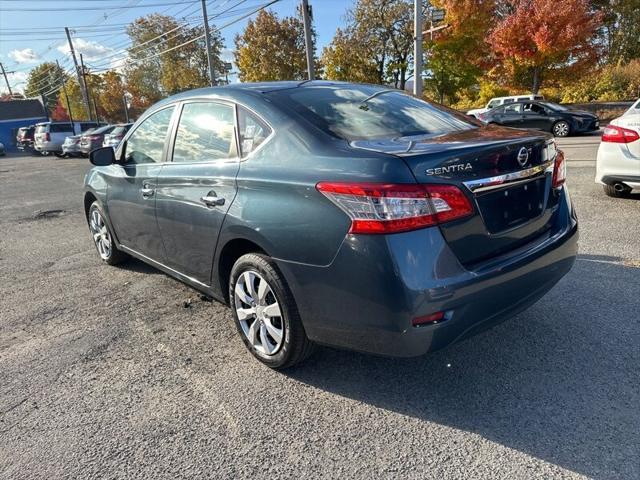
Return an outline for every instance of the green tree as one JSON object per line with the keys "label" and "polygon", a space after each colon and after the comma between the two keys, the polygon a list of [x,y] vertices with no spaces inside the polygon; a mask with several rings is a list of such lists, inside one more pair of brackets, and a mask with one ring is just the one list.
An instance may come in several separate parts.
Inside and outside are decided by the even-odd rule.
{"label": "green tree", "polygon": [[404,89],[410,64],[410,58],[413,48],[413,21],[412,2],[405,0],[357,0],[355,6],[348,12],[347,17],[349,28],[355,43],[366,49],[368,55],[376,65],[377,75],[377,83],[392,83],[397,88]]}
{"label": "green tree", "polygon": [[[185,26],[175,18],[158,14],[152,14],[136,20],[127,27],[127,33],[131,40],[131,45],[128,49],[129,62],[125,65],[126,88],[133,96],[133,106],[139,108],[145,108],[166,96],[185,90],[209,85],[207,59],[204,38],[183,46],[188,40],[204,35],[203,26],[192,27]],[[222,37],[212,24],[211,42],[214,72],[217,80],[224,75],[224,66],[220,56],[223,45]]]}
{"label": "green tree", "polygon": [[366,44],[360,43],[352,32],[338,28],[332,42],[324,48],[321,58],[325,78],[331,80],[348,81],[366,83],[380,83],[377,66],[373,58],[373,54]]}
{"label": "green tree", "polygon": [[27,85],[25,89],[25,95],[28,97],[34,97],[42,94],[46,94],[46,106],[48,111],[54,111],[58,102],[59,93],[57,88],[67,77],[65,71],[54,62],[45,62],[33,68],[29,73],[27,80]]}
{"label": "green tree", "polygon": [[628,62],[634,59],[640,58],[640,0],[592,0],[592,5],[595,10],[602,12],[603,18],[602,26],[600,31],[606,60],[610,63]]}
{"label": "green tree", "polygon": [[[300,16],[279,18],[271,11],[261,10],[255,19],[249,21],[243,33],[235,36],[235,61],[239,71],[239,77],[241,81],[300,80],[307,77],[307,67],[305,50],[304,27]],[[315,31],[312,37],[315,46]]]}

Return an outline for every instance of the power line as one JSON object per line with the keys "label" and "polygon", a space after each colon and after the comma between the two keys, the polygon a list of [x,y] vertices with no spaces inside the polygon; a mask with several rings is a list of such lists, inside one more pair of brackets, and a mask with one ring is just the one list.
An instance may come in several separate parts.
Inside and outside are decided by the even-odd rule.
{"label": "power line", "polygon": [[3,11],[10,12],[23,12],[27,11],[34,12],[70,12],[82,10],[83,11],[95,11],[114,10],[138,8],[143,8],[173,5],[182,5],[185,3],[195,3],[199,0],[187,0],[180,2],[172,2],[135,5],[111,6],[101,6],[91,7],[85,6],[71,7],[58,7],[54,8],[42,7],[19,7],[9,8],[3,7]]}

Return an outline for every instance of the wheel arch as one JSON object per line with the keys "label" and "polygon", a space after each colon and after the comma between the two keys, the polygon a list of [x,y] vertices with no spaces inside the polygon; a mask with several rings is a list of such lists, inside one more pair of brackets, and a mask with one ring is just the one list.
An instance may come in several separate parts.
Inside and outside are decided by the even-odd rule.
{"label": "wheel arch", "polygon": [[250,239],[243,237],[239,237],[228,240],[220,250],[217,259],[217,267],[214,274],[217,275],[218,285],[220,289],[220,294],[223,300],[228,304],[229,302],[229,280],[232,268],[236,261],[243,255],[250,253],[260,253],[265,255],[269,255],[265,248],[257,243],[254,239]]}

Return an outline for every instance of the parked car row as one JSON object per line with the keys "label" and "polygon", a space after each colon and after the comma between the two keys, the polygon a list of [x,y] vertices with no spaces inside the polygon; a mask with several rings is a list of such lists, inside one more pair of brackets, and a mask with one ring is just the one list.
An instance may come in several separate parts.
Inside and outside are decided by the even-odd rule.
{"label": "parked car row", "polygon": [[16,140],[17,148],[22,151],[33,150],[45,155],[54,154],[58,156],[87,156],[93,149],[105,146],[111,146],[115,148],[131,126],[131,123],[110,125],[103,122],[84,121],[68,122],[55,122],[49,121],[18,129]]}

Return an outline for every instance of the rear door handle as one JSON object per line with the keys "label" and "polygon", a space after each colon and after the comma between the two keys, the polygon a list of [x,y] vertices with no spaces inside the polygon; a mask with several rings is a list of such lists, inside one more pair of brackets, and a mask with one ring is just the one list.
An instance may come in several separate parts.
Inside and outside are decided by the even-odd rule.
{"label": "rear door handle", "polygon": [[141,188],[141,193],[144,199],[145,198],[149,198],[153,196],[155,191],[155,190],[152,186],[148,184],[144,184],[142,190]]}
{"label": "rear door handle", "polygon": [[225,203],[225,199],[216,196],[215,192],[210,192],[205,196],[201,197],[201,201],[206,205],[209,207],[220,206],[224,205]]}

